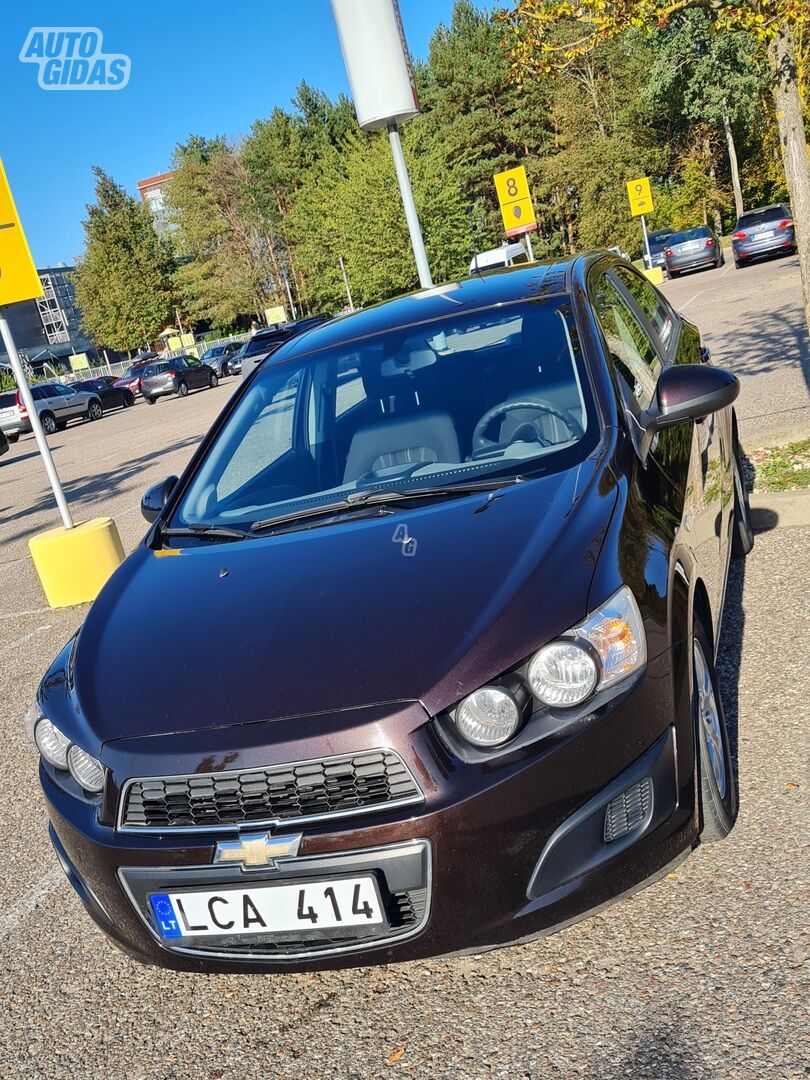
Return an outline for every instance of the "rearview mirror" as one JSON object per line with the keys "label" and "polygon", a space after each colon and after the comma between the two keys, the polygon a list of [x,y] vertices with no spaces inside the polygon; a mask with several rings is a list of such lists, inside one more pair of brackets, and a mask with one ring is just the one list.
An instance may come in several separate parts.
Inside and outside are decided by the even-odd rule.
{"label": "rearview mirror", "polygon": [[730,405],[737,399],[740,389],[739,381],[733,374],[723,369],[706,364],[690,364],[667,367],[659,377],[656,389],[656,399],[640,420],[649,437],[668,427],[691,420],[698,420]]}
{"label": "rearview mirror", "polygon": [[146,520],[151,523],[157,518],[166,504],[178,480],[177,476],[170,476],[162,481],[148,488],[141,499],[141,513]]}

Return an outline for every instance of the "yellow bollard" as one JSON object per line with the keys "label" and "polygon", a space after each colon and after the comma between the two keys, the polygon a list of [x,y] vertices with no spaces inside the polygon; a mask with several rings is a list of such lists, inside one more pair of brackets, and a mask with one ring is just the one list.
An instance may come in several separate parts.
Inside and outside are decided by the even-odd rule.
{"label": "yellow bollard", "polygon": [[108,579],[125,557],[116,525],[112,519],[103,517],[76,524],[74,528],[68,529],[61,526],[38,534],[29,541],[29,549],[50,607],[55,608],[67,607],[86,603],[95,599]]}
{"label": "yellow bollard", "polygon": [[644,274],[654,285],[661,285],[664,280],[664,274],[663,270],[660,266],[642,270]]}

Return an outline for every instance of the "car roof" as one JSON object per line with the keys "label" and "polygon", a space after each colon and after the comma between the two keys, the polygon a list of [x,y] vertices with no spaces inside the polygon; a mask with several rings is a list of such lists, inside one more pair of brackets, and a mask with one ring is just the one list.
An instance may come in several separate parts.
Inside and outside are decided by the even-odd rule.
{"label": "car roof", "polygon": [[403,329],[446,316],[471,312],[505,303],[534,300],[567,293],[568,270],[581,255],[540,263],[476,273],[457,281],[414,292],[332,320],[301,333],[280,349],[263,365],[265,369],[299,354],[344,344],[390,330]]}

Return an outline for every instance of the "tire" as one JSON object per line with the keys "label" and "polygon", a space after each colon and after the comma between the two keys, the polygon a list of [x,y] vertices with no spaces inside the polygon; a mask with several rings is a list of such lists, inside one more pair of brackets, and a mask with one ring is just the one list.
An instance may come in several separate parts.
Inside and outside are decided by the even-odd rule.
{"label": "tire", "polygon": [[101,419],[103,415],[103,407],[99,401],[92,401],[88,407],[88,418],[92,421],[96,421]]}
{"label": "tire", "polygon": [[223,363],[222,367],[221,372],[222,377],[228,377],[230,373],[227,363]]}
{"label": "tire", "polygon": [[131,391],[127,391],[124,396],[123,401],[123,407],[127,408],[131,407],[135,405],[135,398]]}
{"label": "tire", "polygon": [[692,644],[693,717],[696,725],[697,766],[699,777],[700,820],[701,824],[700,836],[703,843],[712,843],[724,839],[733,828],[738,812],[736,781],[728,734],[707,634],[702,624],[696,619]]}
{"label": "tire", "polygon": [[216,374],[212,372],[209,378],[209,388],[216,388],[218,384],[218,379]]}
{"label": "tire", "polygon": [[43,430],[46,435],[53,435],[58,430],[56,420],[52,413],[45,412],[40,415],[40,420]]}
{"label": "tire", "polygon": [[156,398],[151,397],[143,394],[144,399],[148,405],[156,405]]}
{"label": "tire", "polygon": [[67,421],[57,421],[56,424],[57,431],[64,431],[67,426]]}
{"label": "tire", "polygon": [[19,441],[19,434],[14,434],[12,435],[7,435],[7,440],[9,444],[13,444]]}
{"label": "tire", "polygon": [[745,485],[739,446],[735,445],[732,462],[734,489],[734,502],[731,547],[731,553],[733,558],[743,558],[751,551],[754,545],[754,535],[750,515],[749,494]]}
{"label": "tire", "polygon": [[679,277],[680,275],[680,271],[675,271],[671,270],[667,272],[670,278],[671,279],[675,279]]}
{"label": "tire", "polygon": [[184,397],[188,395],[189,391],[188,386],[184,381],[180,381],[177,392],[180,397]]}
{"label": "tire", "polygon": [[735,259],[734,262],[735,268],[739,270],[743,269],[744,265],[742,261]]}

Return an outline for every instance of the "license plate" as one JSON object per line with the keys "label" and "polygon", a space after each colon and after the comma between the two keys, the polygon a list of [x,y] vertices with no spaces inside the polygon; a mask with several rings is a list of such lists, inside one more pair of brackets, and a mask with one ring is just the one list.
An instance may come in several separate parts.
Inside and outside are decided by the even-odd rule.
{"label": "license plate", "polygon": [[294,884],[263,885],[241,888],[228,887],[216,890],[159,893],[150,895],[149,900],[159,932],[163,938],[200,937],[282,933],[311,934],[343,927],[377,927],[386,922],[373,876],[317,881],[303,880]]}
{"label": "license plate", "polygon": [[698,249],[700,246],[700,241],[693,241],[685,244],[685,250],[689,251]]}
{"label": "license plate", "polygon": [[767,230],[765,231],[761,231],[757,234],[756,239],[763,239],[772,237],[774,234],[774,230]]}

